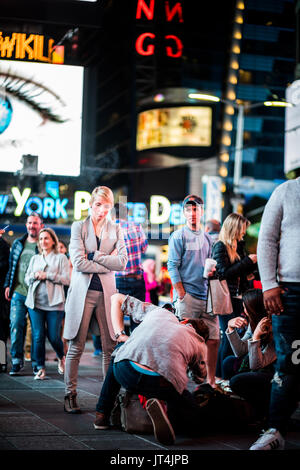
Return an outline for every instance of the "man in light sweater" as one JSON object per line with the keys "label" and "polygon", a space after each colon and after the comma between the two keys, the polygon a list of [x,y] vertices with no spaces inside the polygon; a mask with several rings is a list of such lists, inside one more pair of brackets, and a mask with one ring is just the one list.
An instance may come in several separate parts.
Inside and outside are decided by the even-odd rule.
{"label": "man in light sweater", "polygon": [[288,420],[296,408],[300,395],[299,389],[300,377],[299,351],[300,337],[300,200],[300,178],[286,182],[277,187],[272,194],[264,210],[258,242],[258,263],[263,289],[265,306],[268,314],[272,316],[272,324],[277,360],[275,367],[275,374],[272,381],[271,397],[269,411],[269,429],[251,446],[250,450],[265,450],[284,449],[285,442],[284,438],[287,431]]}
{"label": "man in light sweater", "polygon": [[212,316],[206,313],[207,290],[208,286],[207,280],[203,278],[203,273],[205,261],[211,254],[212,240],[210,236],[201,229],[201,218],[204,212],[203,200],[199,196],[193,195],[187,195],[183,202],[183,213],[186,219],[186,225],[182,228],[173,232],[169,239],[168,269],[174,289],[174,299],[177,300],[177,306],[180,316],[186,318],[190,317],[197,318],[201,317],[209,329],[209,339],[207,342],[207,383],[215,388],[215,376],[218,350],[220,339],[218,316]]}

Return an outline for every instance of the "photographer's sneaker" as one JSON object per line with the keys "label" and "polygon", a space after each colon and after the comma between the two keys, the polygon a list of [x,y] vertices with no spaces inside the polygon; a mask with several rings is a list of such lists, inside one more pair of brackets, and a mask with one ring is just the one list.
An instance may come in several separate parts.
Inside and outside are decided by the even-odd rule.
{"label": "photographer's sneaker", "polygon": [[165,445],[169,445],[174,444],[175,438],[174,431],[165,411],[163,407],[158,399],[153,398],[146,401],[146,410],[153,424],[154,434],[157,441]]}
{"label": "photographer's sneaker", "polygon": [[250,450],[284,450],[285,442],[279,431],[273,428],[271,428],[261,434],[261,435],[257,441],[250,447]]}
{"label": "photographer's sneaker", "polygon": [[94,424],[94,428],[98,430],[104,430],[109,428],[109,420],[107,416],[103,413],[100,412],[96,412],[96,418]]}

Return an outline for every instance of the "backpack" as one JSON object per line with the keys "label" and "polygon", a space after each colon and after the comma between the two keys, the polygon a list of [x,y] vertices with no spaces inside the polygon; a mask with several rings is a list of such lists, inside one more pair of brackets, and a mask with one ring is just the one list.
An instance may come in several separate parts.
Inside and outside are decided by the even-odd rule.
{"label": "backpack", "polygon": [[126,432],[130,433],[153,434],[153,426],[150,418],[147,412],[142,405],[138,395],[125,390],[121,390],[118,395],[113,409],[111,415],[111,424],[121,429]]}

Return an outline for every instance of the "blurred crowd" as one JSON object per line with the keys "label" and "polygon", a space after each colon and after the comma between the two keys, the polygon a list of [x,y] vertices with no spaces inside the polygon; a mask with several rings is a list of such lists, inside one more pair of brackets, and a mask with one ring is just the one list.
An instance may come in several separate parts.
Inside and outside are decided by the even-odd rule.
{"label": "blurred crowd", "polygon": [[[295,349],[300,340],[300,241],[300,178],[280,184],[272,194],[263,214],[256,253],[247,253],[244,237],[251,222],[239,213],[230,213],[224,221],[209,220],[203,225],[204,203],[199,195],[187,195],[182,204],[185,224],[169,236],[167,263],[158,266],[156,260],[147,255],[148,241],[141,225],[129,220],[126,205],[115,203],[111,189],[100,185],[92,191],[89,216],[84,220],[72,223],[69,243],[59,240],[54,230],[44,224],[40,214],[33,212],[27,218],[25,235],[15,240],[11,247],[5,239],[5,229],[0,229],[0,360],[2,371],[7,372],[7,344],[11,345],[8,374],[21,375],[25,361],[31,362],[34,381],[47,378],[46,338],[55,352],[57,364],[57,373],[63,375],[65,384],[64,412],[76,415],[82,411],[77,397],[77,386],[80,361],[88,335],[93,339],[94,356],[101,356],[104,381],[96,408],[95,429],[108,429],[113,407],[121,387],[142,397],[141,403],[152,422],[155,436],[159,442],[168,445],[174,443],[176,429],[197,431],[204,412],[198,401],[202,396],[239,397],[244,400],[253,411],[252,420],[266,429],[252,446],[251,450],[283,449],[291,415],[298,405],[300,388],[299,361]],[[192,379],[196,383],[193,392],[188,391],[187,382]]]}

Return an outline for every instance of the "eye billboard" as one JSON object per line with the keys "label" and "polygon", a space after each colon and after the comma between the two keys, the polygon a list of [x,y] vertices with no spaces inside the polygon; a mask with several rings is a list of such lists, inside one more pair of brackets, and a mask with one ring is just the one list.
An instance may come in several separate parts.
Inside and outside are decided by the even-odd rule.
{"label": "eye billboard", "polygon": [[7,60],[0,60],[0,172],[15,172],[22,169],[21,155],[38,155],[38,171],[44,174],[76,176],[80,175],[82,119],[83,82],[84,67],[37,63]]}

